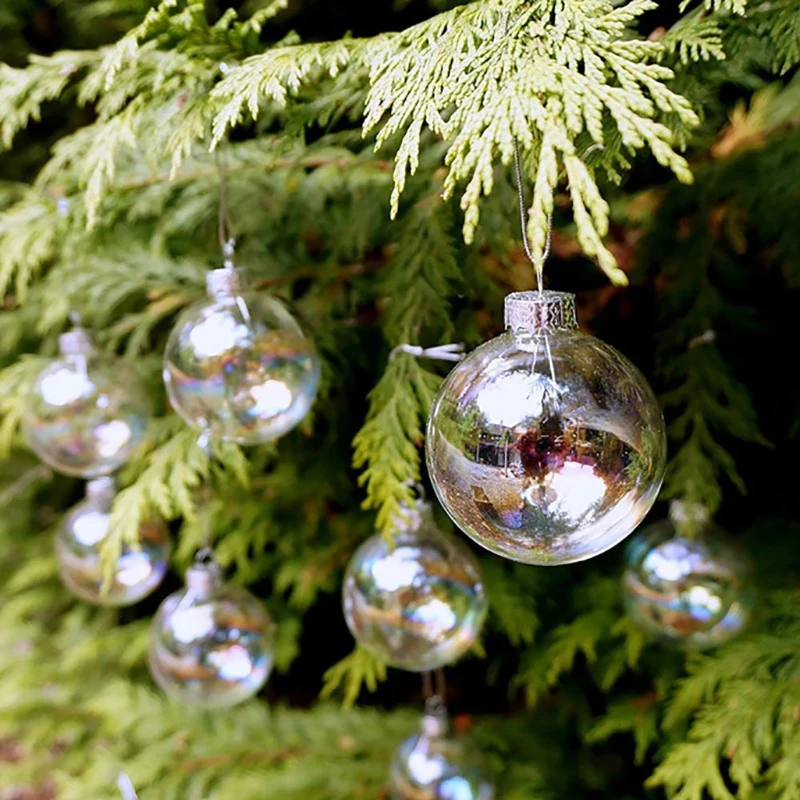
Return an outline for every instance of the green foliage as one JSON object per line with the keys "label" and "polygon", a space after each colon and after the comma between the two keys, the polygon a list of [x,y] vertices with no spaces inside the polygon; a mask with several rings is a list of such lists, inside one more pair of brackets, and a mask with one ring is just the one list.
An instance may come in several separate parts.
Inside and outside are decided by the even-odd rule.
{"label": "green foliage", "polygon": [[[479,2],[448,12],[390,39],[376,49],[365,127],[371,130],[388,114],[378,138],[378,145],[405,130],[398,149],[392,210],[396,213],[406,174],[417,170],[423,127],[452,141],[445,160],[449,167],[444,196],[452,194],[460,181],[468,181],[460,204],[465,212],[464,234],[471,242],[478,219],[478,198],[492,190],[495,155],[506,165],[511,161],[515,137],[536,167],[534,174],[534,204],[530,210],[528,231],[535,259],[543,254],[561,162],[567,176],[579,240],[586,255],[594,256],[612,280],[625,281],[610,252],[601,244],[608,227],[608,208],[580,151],[592,143],[603,147],[603,165],[610,176],[627,164],[628,152],[648,146],[658,161],[687,181],[692,179],[685,161],[671,149],[671,131],[656,119],[658,114],[673,113],[688,127],[697,121],[688,103],[661,83],[673,73],[649,61],[657,55],[659,45],[627,37],[626,28],[654,4],[638,0],[615,9],[606,2],[573,4],[544,0],[524,5],[518,2]],[[587,28],[596,32],[587,38]]]}
{"label": "green foliage", "polygon": [[[569,569],[533,569],[482,555],[491,612],[475,658],[447,674],[456,711],[490,711],[471,730],[504,799],[661,796],[796,800],[800,794],[797,677],[796,564],[791,560],[792,429],[797,416],[791,357],[777,353],[793,339],[791,289],[800,284],[798,13],[795,1],[703,0],[681,12],[668,4],[595,0],[439,0],[374,4],[366,16],[349,0],[329,8],[302,0],[255,0],[218,13],[201,0],[64,0],[46,4],[15,0],[0,8],[0,37],[10,53],[0,68],[0,170],[0,376],[0,738],[21,757],[0,763],[3,788],[53,781],[63,798],[111,798],[119,769],[128,772],[143,799],[271,796],[315,800],[383,796],[388,761],[397,743],[415,727],[411,711],[342,710],[316,701],[317,692],[353,703],[419,704],[413,688],[349,640],[338,607],[342,572],[356,546],[377,529],[385,533],[422,471],[425,418],[444,371],[394,348],[461,341],[472,345],[498,333],[500,295],[531,286],[532,273],[521,252],[510,162],[517,137],[533,193],[529,232],[535,254],[541,255],[551,211],[554,221],[552,285],[585,288],[605,279],[572,257],[583,252],[629,292],[608,288],[582,295],[583,323],[653,369],[669,422],[672,456],[664,492],[716,508],[734,536],[757,519],[749,538],[770,593],[752,634],[707,656],[689,658],[648,644],[621,608],[618,574],[620,551]],[[35,463],[18,431],[28,389],[75,309],[103,348],[137,362],[156,412],[144,444],[122,473],[106,564],[151,514],[167,518],[176,536],[175,571],[157,598],[124,612],[90,609],[67,596],[57,579],[51,535],[81,488]],[[167,405],[160,379],[161,353],[176,314],[202,294],[205,270],[220,261],[217,218],[222,179],[241,263],[257,287],[288,301],[312,331],[324,362],[321,395],[303,425],[273,446],[244,450],[218,444],[208,456]],[[148,618],[200,545],[210,543],[231,577],[263,597],[278,626],[277,672],[260,701],[213,715],[176,707],[154,692],[145,666]],[[750,492],[746,505],[730,485]],[[462,206],[440,202],[459,193]]]}

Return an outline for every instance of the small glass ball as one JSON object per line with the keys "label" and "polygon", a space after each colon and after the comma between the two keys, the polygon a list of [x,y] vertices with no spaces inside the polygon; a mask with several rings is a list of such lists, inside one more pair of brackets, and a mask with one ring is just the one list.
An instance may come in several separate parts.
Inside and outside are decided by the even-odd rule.
{"label": "small glass ball", "polygon": [[223,581],[216,565],[196,564],[187,571],[187,588],[169,596],[161,605],[153,621],[150,636],[149,663],[152,676],[165,692],[184,704],[206,708],[234,706],[255,695],[265,683],[273,667],[275,646],[273,624],[262,603],[246,590]]}
{"label": "small glass ball", "polygon": [[666,463],[666,437],[663,417],[656,398],[641,373],[614,348],[578,330],[573,295],[554,292],[522,292],[506,297],[506,332],[476,349],[450,372],[433,403],[426,438],[427,465],[437,497],[459,528],[494,554],[529,564],[557,565],[586,560],[604,552],[630,534],[648,512],[658,495]]}
{"label": "small glass ball", "polygon": [[93,604],[112,607],[132,605],[152,593],[162,581],[167,569],[172,546],[166,526],[159,522],[152,521],[141,524],[136,546],[125,543],[110,576],[110,582],[106,585],[102,559],[102,548],[110,531],[110,513],[116,490],[112,478],[98,478],[87,484],[86,499],[75,506],[65,518],[56,536],[55,547],[59,572],[64,585],[77,596]]}
{"label": "small glass ball", "polygon": [[415,510],[407,510],[403,523],[406,527],[398,529],[390,539],[377,533],[363,543],[353,556],[346,570],[343,592],[343,607],[347,625],[360,645],[391,666],[411,671],[427,671],[452,663],[462,656],[476,642],[487,613],[487,601],[479,564],[474,556],[464,544],[436,527],[429,507],[420,504]]}
{"label": "small glass ball", "polygon": [[240,271],[226,268],[210,272],[208,280],[209,296],[193,304],[181,314],[167,342],[164,364],[164,381],[172,405],[188,424],[209,430],[213,437],[246,445],[253,445],[274,440],[295,427],[307,414],[315,398],[320,378],[320,362],[313,342],[305,336],[297,322],[280,301],[266,294],[244,290]]}
{"label": "small glass ball", "polygon": [[392,763],[390,773],[390,800],[494,800],[495,793],[491,784],[483,777],[475,756],[463,741],[451,735],[446,718],[439,715],[427,714],[423,719],[421,730],[405,741],[397,751]]}
{"label": "small glass ball", "polygon": [[22,419],[23,428],[30,446],[40,459],[57,471],[65,474],[89,478],[111,474],[126,462],[144,437],[150,416],[150,404],[145,390],[135,370],[123,360],[109,356],[93,348],[87,334],[80,329],[63,335],[60,340],[61,357],[50,364],[38,375],[31,390]]}
{"label": "small glass ball", "polygon": [[645,527],[629,545],[623,579],[623,590],[628,613],[638,626],[656,639],[692,650],[704,650],[727,642],[745,628],[751,617],[756,602],[752,567],[745,553],[728,542],[710,523],[706,523],[694,536],[688,537],[679,532],[674,522],[666,520]]}

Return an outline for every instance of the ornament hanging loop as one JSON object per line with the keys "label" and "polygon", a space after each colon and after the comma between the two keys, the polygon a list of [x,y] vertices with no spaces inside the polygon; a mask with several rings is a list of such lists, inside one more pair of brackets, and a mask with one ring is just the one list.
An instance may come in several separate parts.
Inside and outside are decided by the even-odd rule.
{"label": "ornament hanging loop", "polygon": [[219,181],[218,237],[220,246],[223,256],[223,264],[226,269],[233,269],[233,262],[236,240],[233,234],[233,226],[228,204],[228,191],[227,176],[218,151],[215,151],[215,159]]}
{"label": "ornament hanging loop", "polygon": [[460,362],[465,356],[465,345],[462,343],[452,343],[426,348],[417,345],[407,344],[401,344],[394,347],[390,354],[390,361],[394,360],[401,352],[419,358],[423,358],[453,362]]}

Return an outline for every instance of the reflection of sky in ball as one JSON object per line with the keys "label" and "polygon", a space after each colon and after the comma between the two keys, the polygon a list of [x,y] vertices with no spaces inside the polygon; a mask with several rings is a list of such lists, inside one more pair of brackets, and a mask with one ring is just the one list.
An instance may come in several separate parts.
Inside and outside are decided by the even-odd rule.
{"label": "reflection of sky in ball", "polygon": [[448,765],[445,759],[439,755],[430,755],[424,751],[413,750],[408,758],[408,765],[410,773],[419,784],[426,785],[438,780],[444,775]]}
{"label": "reflection of sky in ball", "polygon": [[172,636],[179,642],[186,644],[209,635],[215,630],[215,623],[212,605],[199,605],[183,609],[179,609],[174,612],[171,623]]}
{"label": "reflection of sky in ball", "polygon": [[418,562],[402,558],[396,550],[393,555],[384,559],[375,561],[372,565],[371,572],[377,587],[382,590],[393,592],[413,583],[416,578],[423,572],[422,566]]}
{"label": "reflection of sky in ball", "polygon": [[523,492],[523,497],[530,503],[546,507],[553,512],[564,515],[571,519],[578,520],[590,510],[597,502],[603,498],[607,490],[606,482],[595,474],[593,467],[573,461],[566,461],[559,470],[549,472],[543,484],[553,491],[553,500],[549,504],[533,497],[537,494],[538,486],[533,485]]}
{"label": "reflection of sky in ball", "polygon": [[211,652],[208,656],[208,663],[217,669],[220,677],[224,680],[237,681],[247,678],[253,669],[250,654],[246,648],[240,644],[232,644],[224,649]]}
{"label": "reflection of sky in ball", "polygon": [[39,389],[44,400],[49,404],[58,407],[68,405],[82,398],[91,396],[96,389],[95,385],[85,373],[65,366],[44,377],[40,380]]}
{"label": "reflection of sky in ball", "polygon": [[551,383],[549,378],[520,371],[516,371],[500,375],[483,387],[481,392],[475,395],[476,405],[483,414],[487,425],[497,425],[505,427],[513,427],[526,418],[541,416],[544,412],[543,401]]}
{"label": "reflection of sky in ball", "polygon": [[131,441],[132,433],[130,426],[125,422],[121,420],[114,420],[104,424],[98,425],[95,429],[96,448],[99,455],[104,458],[111,458]]}
{"label": "reflection of sky in ball", "polygon": [[268,379],[263,384],[254,386],[248,390],[254,402],[250,412],[252,414],[274,416],[286,411],[291,407],[293,400],[293,395],[291,390],[284,382],[273,379]]}
{"label": "reflection of sky in ball", "polygon": [[481,800],[481,798],[491,796],[484,792],[477,794],[473,791],[473,787],[470,781],[463,777],[459,776],[453,776],[443,780],[439,787],[438,797],[442,800]]}
{"label": "reflection of sky in ball", "polygon": [[445,633],[456,627],[458,623],[458,618],[450,605],[436,598],[432,598],[413,609],[406,617],[416,624],[428,626],[437,633]]}
{"label": "reflection of sky in ball", "polygon": [[689,603],[692,607],[692,612],[693,616],[703,621],[708,621],[718,616],[723,606],[721,598],[704,586],[698,585],[691,588],[686,594]]}
{"label": "reflection of sky in ball", "polygon": [[117,582],[121,585],[127,587],[135,587],[148,578],[153,570],[153,564],[144,552],[140,551],[133,551],[127,553],[120,558],[118,562],[118,568],[115,577]]}
{"label": "reflection of sky in ball", "polygon": [[239,340],[248,336],[248,328],[244,323],[239,321],[226,309],[222,312],[211,313],[189,331],[188,338],[197,356],[203,358],[212,358],[220,356],[230,349],[234,348]]}
{"label": "reflection of sky in ball", "polygon": [[110,515],[97,511],[91,511],[80,516],[75,522],[72,528],[73,534],[77,542],[81,545],[89,547],[94,546],[104,539],[108,530]]}

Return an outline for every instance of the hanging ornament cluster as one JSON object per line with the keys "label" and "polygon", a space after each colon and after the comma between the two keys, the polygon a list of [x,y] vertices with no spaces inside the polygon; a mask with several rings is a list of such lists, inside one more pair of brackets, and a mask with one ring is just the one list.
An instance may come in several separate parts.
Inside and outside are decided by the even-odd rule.
{"label": "hanging ornament cluster", "polygon": [[60,357],[48,365],[37,377],[29,395],[22,421],[23,428],[30,446],[40,459],[57,471],[68,475],[90,478],[111,474],[125,463],[142,440],[150,417],[150,408],[146,393],[138,376],[130,365],[95,348],[87,331],[80,327],[59,336]]}
{"label": "hanging ornament cluster", "polygon": [[151,626],[149,656],[150,673],[165,692],[185,704],[210,708],[236,705],[255,695],[266,682],[274,661],[275,640],[273,623],[260,601],[243,588],[224,582],[218,564],[202,552],[187,572],[185,589],[171,595],[161,604]]}
{"label": "hanging ornament cluster", "polygon": [[390,769],[390,800],[494,800],[495,794],[492,784],[482,775],[475,756],[461,739],[453,736],[449,719],[443,704],[435,697],[427,705],[419,732],[407,739],[397,750]]}
{"label": "hanging ornament cluster", "polygon": [[98,350],[85,329],[77,325],[59,337],[59,357],[46,366],[36,378],[29,393],[22,421],[23,429],[31,449],[47,464],[60,473],[88,479],[85,498],[66,515],[55,538],[55,551],[60,577],[67,588],[80,598],[100,606],[126,606],[137,602],[155,590],[165,575],[172,544],[165,526],[155,520],[141,524],[136,541],[123,543],[115,563],[106,569],[101,552],[110,535],[111,508],[116,492],[116,483],[110,475],[126,462],[143,439],[151,414],[146,392],[135,370],[124,361]]}
{"label": "hanging ornament cluster", "polygon": [[756,603],[751,564],[745,553],[730,543],[711,523],[704,508],[674,501],[670,510],[670,519],[645,527],[629,545],[623,579],[625,601],[631,618],[646,632],[655,638],[693,650],[703,650],[725,643],[734,637],[747,625]]}
{"label": "hanging ornament cluster", "polygon": [[109,575],[104,574],[101,550],[110,533],[111,508],[116,490],[114,479],[110,477],[95,478],[86,485],[86,499],[74,507],[65,518],[57,534],[55,546],[59,572],[63,582],[74,594],[91,603],[106,606],[126,606],[136,603],[154,591],[162,581],[166,572],[171,551],[171,541],[166,527],[161,522],[151,521],[141,524],[135,545],[124,543]]}
{"label": "hanging ornament cluster", "polygon": [[598,555],[628,536],[649,511],[660,489],[666,462],[666,436],[662,412],[651,389],[638,369],[612,347],[578,330],[574,295],[549,291],[511,293],[505,300],[506,332],[476,349],[450,372],[434,401],[428,424],[426,446],[428,468],[438,499],[461,530],[493,553],[528,564],[557,565],[581,561]]}
{"label": "hanging ornament cluster", "polygon": [[343,607],[347,625],[360,645],[389,665],[411,671],[428,671],[454,662],[472,647],[480,632],[487,612],[487,600],[478,562],[463,542],[437,528],[429,505],[420,499],[413,508],[403,508],[390,537],[376,534],[362,544],[353,556],[346,571],[343,589]]}
{"label": "hanging ornament cluster", "polygon": [[208,297],[188,307],[179,318],[168,340],[164,360],[164,380],[172,406],[189,425],[209,431],[214,438],[249,445],[272,441],[295,427],[309,411],[315,397],[320,377],[320,362],[313,343],[303,332],[297,322],[280,301],[268,295],[248,289],[242,271],[230,264],[207,275]]}

